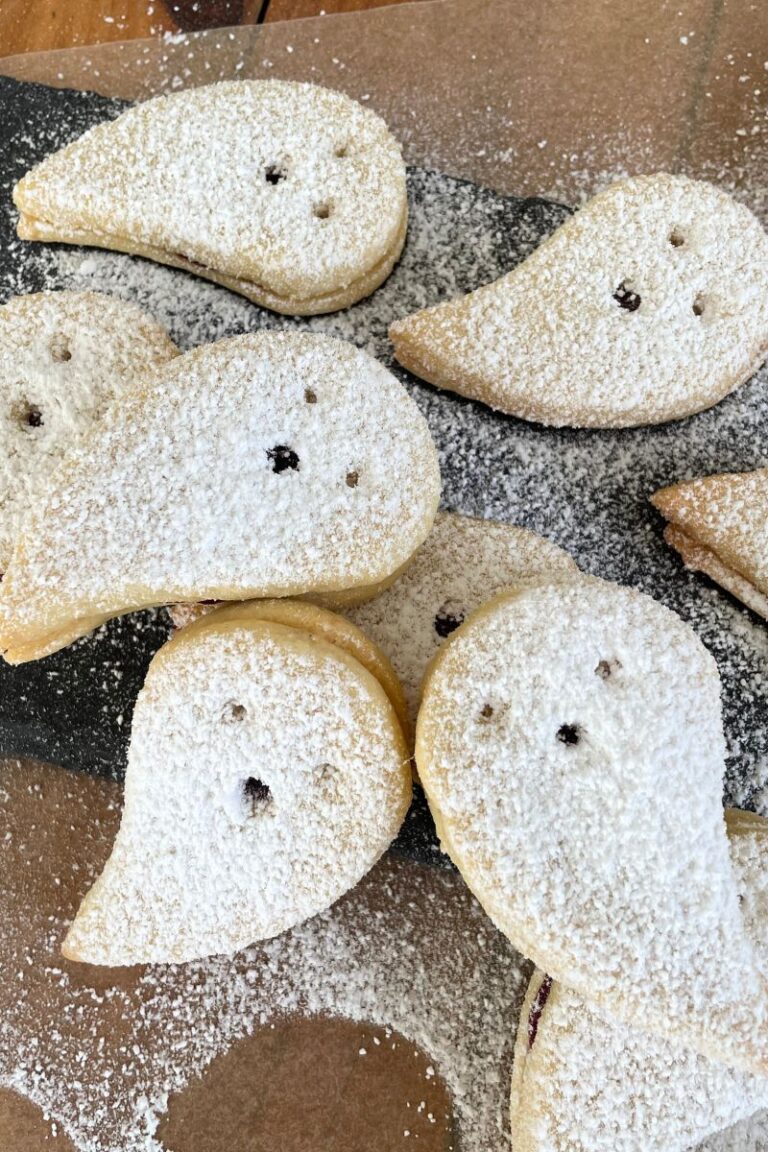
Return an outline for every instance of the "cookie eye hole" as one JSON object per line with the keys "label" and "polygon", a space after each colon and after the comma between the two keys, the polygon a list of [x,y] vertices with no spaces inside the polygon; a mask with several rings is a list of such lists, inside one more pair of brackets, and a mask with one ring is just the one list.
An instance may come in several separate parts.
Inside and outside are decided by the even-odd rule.
{"label": "cookie eye hole", "polygon": [[267,456],[270,461],[273,473],[279,474],[288,470],[298,471],[300,466],[299,458],[296,452],[288,446],[282,445],[278,445],[271,449],[267,450]]}
{"label": "cookie eye hole", "polygon": [[674,228],[669,235],[669,242],[673,247],[678,248],[684,246],[686,242],[685,237],[681,231],[677,228]]}
{"label": "cookie eye hole", "polygon": [[334,156],[340,159],[346,158],[348,154],[349,149],[347,143],[343,142],[336,145],[334,149]]}
{"label": "cookie eye hole", "polygon": [[620,307],[629,312],[635,312],[640,306],[641,302],[641,298],[639,294],[635,292],[630,281],[625,280],[621,282],[613,294],[613,298]]}
{"label": "cookie eye hole", "polygon": [[314,205],[313,210],[313,215],[320,220],[325,220],[329,219],[333,211],[333,205],[328,202],[322,202]]}
{"label": "cookie eye hole", "polygon": [[581,737],[581,730],[576,724],[564,724],[557,730],[556,739],[567,746],[575,746],[579,744]]}
{"label": "cookie eye hole", "polygon": [[620,670],[622,666],[618,659],[611,660],[601,659],[595,669],[595,674],[604,681],[610,679],[614,674]]}
{"label": "cookie eye hole", "polygon": [[50,353],[54,362],[60,363],[69,362],[72,358],[72,354],[67,340],[63,335],[58,335],[53,338],[50,345]]}
{"label": "cookie eye hole", "polygon": [[332,764],[328,762],[324,762],[316,766],[315,773],[318,782],[323,783],[327,783],[333,777],[334,768]]}
{"label": "cookie eye hole", "polygon": [[269,166],[265,169],[264,175],[266,183],[273,186],[277,185],[288,177],[286,173],[277,163]]}
{"label": "cookie eye hole", "polygon": [[705,303],[704,299],[701,295],[697,295],[692,304],[692,309],[694,316],[701,317],[705,310]]}
{"label": "cookie eye hole", "polygon": [[357,471],[353,470],[347,473],[345,479],[346,485],[351,488],[357,487],[359,480],[359,475]]}
{"label": "cookie eye hole", "polygon": [[221,718],[223,723],[238,723],[243,721],[247,714],[247,710],[245,706],[235,701],[229,701],[224,707]]}
{"label": "cookie eye hole", "polygon": [[481,721],[488,722],[494,715],[494,707],[487,702],[480,711],[480,717]]}
{"label": "cookie eye hole", "polygon": [[249,777],[242,783],[242,796],[246,814],[252,817],[256,815],[270,804],[272,800],[271,790],[267,784],[254,777]]}
{"label": "cookie eye hole", "polygon": [[317,404],[317,395],[313,389],[308,387],[305,389],[304,396],[305,402],[308,404]]}
{"label": "cookie eye hole", "polygon": [[434,619],[434,629],[438,636],[442,638],[446,638],[458,628],[464,619],[464,614],[460,607],[448,601],[437,612]]}
{"label": "cookie eye hole", "polygon": [[44,422],[41,410],[35,405],[30,403],[24,406],[20,415],[20,422],[23,427],[34,429],[42,427]]}

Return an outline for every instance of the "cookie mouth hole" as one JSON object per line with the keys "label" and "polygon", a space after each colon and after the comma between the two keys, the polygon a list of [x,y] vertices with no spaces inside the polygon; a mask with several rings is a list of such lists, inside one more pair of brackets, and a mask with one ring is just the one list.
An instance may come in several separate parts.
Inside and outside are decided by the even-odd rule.
{"label": "cookie mouth hole", "polygon": [[669,235],[669,242],[674,248],[679,248],[685,245],[686,241],[684,234],[677,228],[673,228]]}
{"label": "cookie mouth hole", "polygon": [[264,177],[267,184],[275,186],[287,179],[287,173],[280,164],[273,164],[266,167],[264,171]]}
{"label": "cookie mouth hole", "polygon": [[355,470],[351,470],[346,474],[345,481],[346,485],[350,488],[356,488],[359,481],[359,473]]}
{"label": "cookie mouth hole", "polygon": [[609,679],[622,668],[621,662],[617,659],[609,660],[605,659],[601,659],[595,669],[595,674],[601,679],[605,681]]}
{"label": "cookie mouth hole", "polygon": [[634,312],[640,307],[641,301],[641,297],[633,288],[631,281],[623,280],[619,285],[613,294],[613,300],[624,310],[630,312]]}
{"label": "cookie mouth hole", "polygon": [[221,718],[223,723],[240,723],[247,717],[247,710],[245,706],[235,701],[229,701],[224,707]]}
{"label": "cookie mouth hole", "polygon": [[557,740],[567,746],[571,747],[576,746],[580,743],[581,737],[581,730],[578,725],[570,723],[564,723],[557,731],[556,736]]}
{"label": "cookie mouth hole", "polygon": [[241,792],[246,815],[253,817],[266,808],[273,801],[270,787],[262,781],[255,777],[249,777],[241,784]]}
{"label": "cookie mouth hole", "polygon": [[300,462],[298,454],[291,448],[285,445],[278,445],[266,451],[274,473],[279,474],[289,470],[294,471],[298,471],[300,467]]}
{"label": "cookie mouth hole", "polygon": [[705,308],[705,300],[703,296],[697,295],[692,304],[692,310],[695,317],[700,317],[704,314]]}
{"label": "cookie mouth hole", "polygon": [[441,638],[446,638],[460,626],[466,616],[459,606],[448,601],[440,607],[434,618],[434,629],[437,635]]}
{"label": "cookie mouth hole", "polygon": [[328,220],[333,213],[333,205],[329,202],[321,202],[313,205],[313,215],[319,220]]}
{"label": "cookie mouth hole", "polygon": [[52,340],[50,346],[50,352],[53,362],[62,363],[72,360],[72,353],[67,339],[63,336],[55,336]]}
{"label": "cookie mouth hole", "polygon": [[308,387],[305,389],[304,396],[305,402],[308,404],[317,404],[317,395],[315,391]]}
{"label": "cookie mouth hole", "polygon": [[14,407],[12,411],[12,416],[23,429],[38,429],[44,425],[44,421],[41,409],[36,404],[29,402],[23,402],[19,405]]}
{"label": "cookie mouth hole", "polygon": [[540,1020],[552,989],[553,982],[551,977],[545,976],[541,983],[530,1008],[527,1024],[528,1045],[529,1051],[533,1048],[537,1037]]}

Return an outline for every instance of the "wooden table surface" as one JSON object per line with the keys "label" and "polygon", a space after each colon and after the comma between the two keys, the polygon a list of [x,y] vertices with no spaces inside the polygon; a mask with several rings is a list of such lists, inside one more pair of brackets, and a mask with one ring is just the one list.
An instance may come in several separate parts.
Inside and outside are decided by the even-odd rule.
{"label": "wooden table surface", "polygon": [[240,24],[250,24],[373,8],[404,0],[0,0],[0,56],[123,40],[161,36],[167,32],[190,31]]}

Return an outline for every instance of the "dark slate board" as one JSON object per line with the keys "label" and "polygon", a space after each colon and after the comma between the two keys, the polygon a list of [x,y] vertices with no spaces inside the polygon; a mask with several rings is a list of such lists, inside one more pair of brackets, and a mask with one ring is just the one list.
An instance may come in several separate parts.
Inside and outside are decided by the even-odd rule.
{"label": "dark slate board", "polygon": [[[24,244],[16,239],[11,186],[33,163],[101,120],[117,115],[125,105],[96,96],[0,79],[0,298],[42,288],[71,287],[110,291],[137,301],[166,325],[182,348],[260,327],[306,327],[353,340],[392,367],[405,382],[428,419],[440,451],[446,508],[522,524],[550,537],[570,551],[585,570],[639,587],[667,603],[692,623],[718,659],[724,684],[724,703],[729,752],[726,800],[768,810],[763,790],[768,774],[768,630],[760,620],[704,579],[687,573],[661,540],[661,523],[646,499],[656,488],[687,476],[754,467],[765,462],[768,415],[764,372],[711,412],[662,428],[599,433],[546,429],[496,414],[480,405],[431,389],[392,363],[386,328],[395,317],[491,281],[522,259],[567,216],[569,209],[545,200],[502,197],[489,190],[433,172],[410,169],[411,224],[404,256],[391,278],[370,299],[339,315],[299,321],[278,317],[193,277],[128,257],[76,249]],[[12,668],[0,664],[0,754],[31,755],[73,768],[120,778],[124,769],[132,706],[149,661],[170,630],[163,609],[115,621],[68,649],[38,663]],[[403,851],[435,858],[431,821],[419,797],[399,843]]]}

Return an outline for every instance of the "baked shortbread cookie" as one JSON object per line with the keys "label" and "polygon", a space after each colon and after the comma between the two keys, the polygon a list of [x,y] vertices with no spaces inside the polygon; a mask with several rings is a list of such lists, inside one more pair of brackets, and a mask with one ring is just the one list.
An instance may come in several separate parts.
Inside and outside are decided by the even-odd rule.
{"label": "baked shortbread cookie", "polygon": [[[709,1060],[681,1044],[599,1016],[585,999],[535,971],[521,1016],[516,1045],[511,1098],[511,1136],[517,1152],[683,1152],[708,1136],[768,1107],[768,1080]],[[730,850],[746,924],[763,971],[768,969],[768,823],[750,813],[726,812],[730,835]]]}
{"label": "baked shortbread cookie", "polygon": [[178,353],[165,330],[134,305],[99,293],[62,291],[14,297],[0,309],[0,387],[3,393],[3,411],[0,420],[0,573],[7,568],[21,521],[38,500],[51,473],[70,446],[75,444],[132,382],[138,372],[163,364]]}
{"label": "baked shortbread cookie", "polygon": [[602,581],[582,579],[576,582],[528,589],[502,596],[477,611],[441,648],[427,674],[417,729],[416,762],[443,844],[496,925],[543,971],[593,1002],[602,1013],[687,1044],[710,1057],[751,1071],[768,1071],[768,992],[740,909],[722,813],[724,757],[719,678],[714,659],[680,618],[647,596]]}
{"label": "baked shortbread cookie", "polygon": [[411,792],[408,749],[391,703],[378,680],[348,651],[304,630],[265,620],[228,619],[214,615],[184,629],[159,651],[152,663],[133,715],[122,823],[108,864],[82,904],[62,949],[68,959],[118,966],[149,962],[180,962],[211,954],[233,952],[254,941],[273,937],[328,907],[366,873],[395,837],[409,804]]}
{"label": "baked shortbread cookie", "polygon": [[280,313],[306,315],[343,309],[371,293],[389,274],[403,247],[407,223],[405,169],[399,145],[381,118],[342,93],[309,84],[273,80],[221,83],[160,97],[130,109],[114,121],[105,122],[39,164],[16,185],[13,198],[20,212],[18,233],[24,239],[91,245],[139,255],[201,275]]}
{"label": "baked shortbread cookie", "polygon": [[424,671],[441,644],[477,606],[505,589],[545,580],[574,579],[579,571],[570,556],[555,545],[530,531],[498,522],[439,512],[431,532],[403,574],[376,598],[344,612],[387,653],[405,689],[412,720],[415,725]]}
{"label": "baked shortbread cookie", "polygon": [[683,177],[661,174],[620,181],[592,199],[515,269],[499,280],[457,300],[446,302],[396,322],[390,330],[397,358],[407,369],[433,384],[473,398],[509,414],[550,425],[601,428],[653,424],[685,417],[714,405],[753,374],[768,353],[768,237],[752,212],[713,186]]}
{"label": "baked shortbread cookie", "polygon": [[24,662],[62,647],[110,617],[139,608],[176,601],[231,600],[326,592],[368,586],[394,576],[429,533],[440,496],[439,462],[426,422],[404,388],[374,359],[346,343],[318,335],[264,332],[223,341],[183,355],[137,387],[65,461],[40,504],[27,518],[0,591],[0,646],[9,662]]}
{"label": "baked shortbread cookie", "polygon": [[753,610],[768,619],[768,467],[747,473],[715,475],[674,485],[659,491],[650,500],[669,522],[664,535],[667,542],[678,551],[687,567],[704,573]]}

